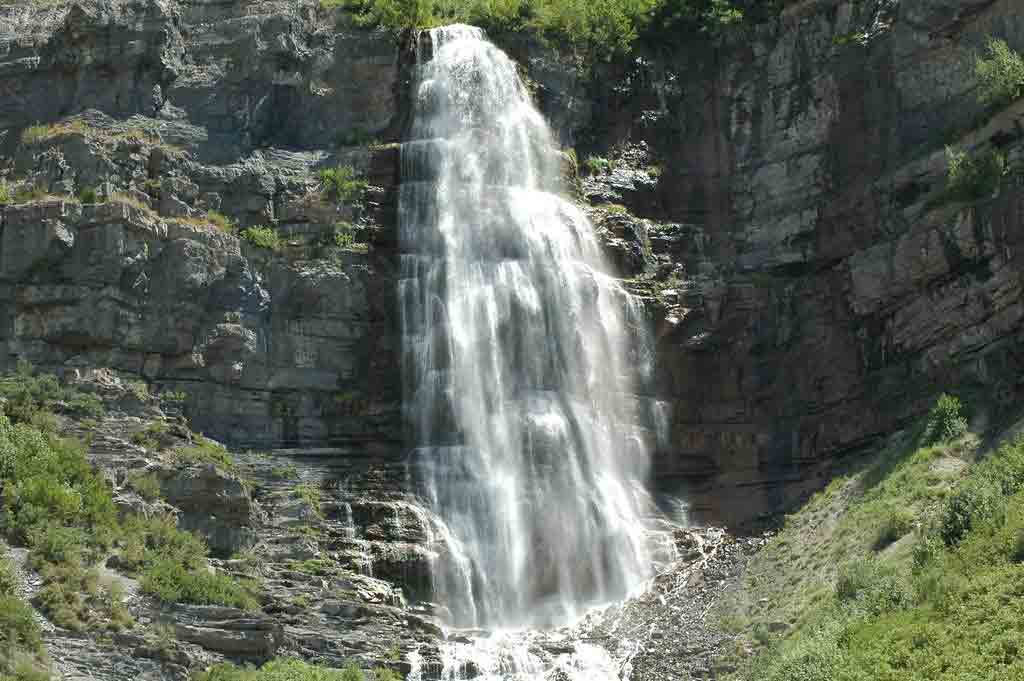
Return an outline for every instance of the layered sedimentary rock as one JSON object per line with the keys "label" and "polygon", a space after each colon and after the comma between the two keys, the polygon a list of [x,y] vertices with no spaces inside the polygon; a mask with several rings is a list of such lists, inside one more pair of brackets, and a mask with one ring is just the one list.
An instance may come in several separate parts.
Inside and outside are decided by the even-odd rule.
{"label": "layered sedimentary rock", "polygon": [[[580,182],[614,261],[635,291],[648,294],[656,333],[658,386],[647,398],[665,430],[656,447],[654,480],[665,492],[684,492],[698,517],[738,523],[784,507],[821,484],[836,463],[921,414],[939,390],[956,387],[989,422],[1020,396],[1021,267],[1018,244],[1024,192],[1009,179],[994,196],[968,204],[936,200],[945,183],[947,143],[978,152],[997,147],[1018,165],[1024,105],[988,110],[977,102],[973,58],[991,34],[1024,51],[1024,18],[1014,0],[818,1],[788,3],[778,18],[720,42],[656,53],[639,45],[640,59],[601,67],[589,81],[555,51],[520,37],[494,36],[530,72],[537,101],[565,145],[607,156],[612,164]],[[244,447],[336,448],[337,457],[401,459],[403,442],[397,338],[394,190],[399,169],[393,142],[402,139],[408,122],[411,39],[353,27],[342,10],[326,11],[311,3],[102,2],[4,5],[0,12],[0,148],[8,181],[30,181],[59,197],[0,207],[0,335],[8,364],[19,358],[66,371],[107,366],[137,374],[159,390],[183,391],[195,427]],[[249,226],[274,223],[286,242],[280,252],[263,251],[204,224],[210,210]],[[316,171],[351,164],[372,186],[357,202],[323,198]],[[352,225],[359,248],[334,248],[336,224]],[[23,136],[37,122],[50,128]]]}

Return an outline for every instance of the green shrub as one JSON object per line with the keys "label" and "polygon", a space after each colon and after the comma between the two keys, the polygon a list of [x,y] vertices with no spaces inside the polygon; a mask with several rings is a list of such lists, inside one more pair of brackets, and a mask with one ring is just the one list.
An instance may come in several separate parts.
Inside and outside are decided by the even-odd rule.
{"label": "green shrub", "polygon": [[[42,634],[32,608],[23,601],[12,595],[1,595],[0,600],[0,651],[5,651],[18,648],[33,652],[39,650],[42,645]],[[0,660],[0,670],[2,670],[2,658]],[[0,652],[0,658],[4,656]]]}
{"label": "green shrub", "polygon": [[79,201],[84,204],[94,204],[98,202],[97,194],[95,188],[89,187],[83,187],[78,194]]}
{"label": "green shrub", "polygon": [[299,472],[298,467],[294,464],[287,464],[285,465],[273,467],[270,472],[272,478],[283,480],[294,480],[299,478]]}
{"label": "green shrub", "polygon": [[908,607],[913,601],[910,588],[907,582],[897,574],[893,568],[874,558],[856,560],[841,567],[836,581],[836,596],[839,602],[858,611],[873,615]]}
{"label": "green shrub", "polygon": [[346,249],[353,247],[355,244],[355,238],[353,232],[347,229],[336,229],[333,238],[334,245],[339,248]]}
{"label": "green shrub", "polygon": [[132,434],[131,439],[133,443],[149,449],[156,450],[160,449],[164,444],[169,428],[168,424],[163,421],[155,421],[150,423],[143,429]]}
{"label": "green shrub", "polygon": [[7,596],[16,595],[22,583],[10,561],[4,558],[0,558],[0,596]]}
{"label": "green shrub", "polygon": [[343,667],[338,681],[365,681],[365,676],[363,672],[355,662],[350,661]]}
{"label": "green shrub", "polygon": [[127,475],[126,479],[127,485],[134,490],[144,499],[151,502],[160,498],[162,492],[160,480],[155,474],[142,471],[132,471]]}
{"label": "green shrub", "polygon": [[364,192],[368,185],[364,180],[358,178],[353,166],[340,166],[322,169],[317,173],[321,183],[321,190],[330,200],[338,202],[349,202],[355,200]]}
{"label": "green shrub", "polygon": [[173,403],[182,403],[186,401],[188,397],[187,392],[178,390],[180,391],[162,391],[159,396],[161,400]]}
{"label": "green shrub", "polygon": [[213,225],[219,230],[226,233],[230,233],[233,231],[234,225],[233,221],[228,217],[220,212],[211,210],[207,214],[207,219],[209,223]]}
{"label": "green shrub", "polygon": [[355,663],[348,662],[342,670],[311,664],[295,658],[281,658],[271,660],[258,669],[250,667],[239,667],[229,663],[220,663],[194,675],[192,681],[366,681],[363,673]]}
{"label": "green shrub", "polygon": [[946,152],[948,168],[947,181],[944,198],[949,200],[970,201],[982,199],[992,195],[998,188],[1002,179],[1008,171],[1005,155],[996,150],[991,150],[972,156],[965,151],[946,146]]}
{"label": "green shrub", "polygon": [[967,431],[967,421],[961,414],[963,406],[957,397],[943,393],[929,412],[923,435],[924,443],[929,445],[948,442],[957,439]]}
{"label": "green shrub", "polygon": [[374,670],[373,674],[374,676],[374,681],[402,681],[401,675],[397,672],[388,668],[381,667]]}
{"label": "green shrub", "polygon": [[1024,93],[1024,57],[1010,49],[1007,43],[1003,40],[989,37],[986,47],[987,58],[981,57],[976,58],[976,74],[979,86],[979,101],[989,105],[1002,105],[1020,98]]}
{"label": "green shrub", "polygon": [[3,486],[3,505],[0,525],[8,535],[18,541],[25,541],[32,537],[43,545],[63,533],[71,534],[88,527],[90,547],[105,547],[112,541],[117,529],[117,513],[105,481],[88,465],[81,443],[53,438],[26,424],[12,425],[6,416],[0,415],[0,482]]}
{"label": "green shrub", "polygon": [[50,195],[46,188],[38,185],[31,184],[29,185],[23,185],[14,193],[13,202],[19,204],[43,200],[49,197]]}
{"label": "green shrub", "polygon": [[12,202],[13,198],[12,194],[9,187],[6,182],[7,181],[0,180],[0,205],[4,205]]}
{"label": "green shrub", "polygon": [[34,368],[28,362],[20,361],[16,372],[0,377],[0,396],[5,399],[4,412],[15,422],[29,422],[38,411],[59,411],[82,417],[100,417],[104,412],[103,405],[99,398],[92,394],[82,392],[74,388],[62,386],[57,378],[50,374],[35,375]]}
{"label": "green shrub", "polygon": [[912,529],[915,518],[913,513],[907,508],[892,508],[887,511],[878,530],[874,544],[875,550],[881,550],[908,534]]}
{"label": "green shrub", "polygon": [[297,485],[293,491],[293,495],[305,502],[316,516],[321,516],[321,512],[320,508],[322,495],[319,487],[308,483]]}
{"label": "green shrub", "polygon": [[220,444],[206,438],[199,438],[192,446],[175,449],[173,456],[176,462],[183,465],[194,465],[213,464],[222,468],[227,471],[234,471],[236,467],[235,463],[225,447]]}
{"label": "green shrub", "polygon": [[919,573],[923,571],[940,560],[944,552],[945,544],[941,536],[935,532],[927,532],[922,535],[912,549],[912,569],[915,573]]}
{"label": "green shrub", "polygon": [[126,386],[127,391],[135,400],[145,403],[150,399],[148,384],[144,381],[140,380],[127,381]]}
{"label": "green shrub", "polygon": [[239,237],[256,247],[267,249],[273,251],[278,251],[282,245],[282,240],[277,230],[271,227],[261,226],[255,226],[242,230]]}
{"label": "green shrub", "polygon": [[947,546],[955,546],[973,529],[985,523],[998,522],[1005,512],[1005,499],[999,486],[991,480],[982,477],[966,481],[947,501],[942,512],[940,531],[943,540]]}
{"label": "green shrub", "polygon": [[192,533],[178,529],[174,516],[157,516],[149,517],[133,516],[126,520],[124,530],[124,540],[121,553],[122,563],[130,569],[136,570],[161,557],[172,558],[186,570],[201,568],[206,565],[207,547],[203,540]]}
{"label": "green shrub", "polygon": [[982,461],[978,467],[979,475],[996,484],[1005,496],[1010,496],[1024,489],[1024,433],[1007,442],[1000,445],[996,451]]}
{"label": "green shrub", "polygon": [[212,573],[205,567],[183,569],[182,563],[174,558],[161,555],[144,567],[141,575],[140,584],[143,591],[150,594],[167,603],[179,602],[212,605],[224,605],[250,610],[258,608],[258,603],[251,592],[230,576],[218,573]]}
{"label": "green shrub", "polygon": [[594,175],[608,173],[612,167],[612,163],[606,158],[594,156],[590,156],[585,160],[584,165],[589,174]]}
{"label": "green shrub", "polygon": [[836,624],[830,624],[820,627],[814,635],[799,639],[774,651],[766,661],[757,678],[763,681],[834,681],[843,665],[843,657],[837,639]]}
{"label": "green shrub", "polygon": [[356,24],[366,26],[381,26],[389,29],[424,28],[449,23],[471,23],[491,32],[531,31],[542,39],[557,41],[589,55],[594,59],[606,59],[616,54],[628,53],[641,34],[648,44],[678,46],[680,35],[692,40],[715,35],[746,18],[745,7],[750,7],[752,21],[777,11],[776,3],[744,0],[606,0],[596,3],[583,0],[347,0],[320,0],[323,7],[345,6],[353,13]]}

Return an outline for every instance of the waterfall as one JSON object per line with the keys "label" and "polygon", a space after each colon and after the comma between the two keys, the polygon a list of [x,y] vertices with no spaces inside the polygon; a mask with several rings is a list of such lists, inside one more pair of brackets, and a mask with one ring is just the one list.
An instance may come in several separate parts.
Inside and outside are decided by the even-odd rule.
{"label": "waterfall", "polygon": [[588,606],[622,597],[646,576],[650,561],[644,540],[645,478],[648,472],[647,446],[637,424],[634,382],[646,359],[644,321],[640,308],[607,272],[594,228],[572,201],[561,196],[563,159],[541,114],[533,106],[513,62],[474,27],[456,25],[432,30],[418,68],[411,133],[402,150],[399,220],[402,258],[399,293],[403,330],[403,382],[417,488],[448,529],[448,549],[434,570],[435,590],[455,626],[536,626],[562,622]]}

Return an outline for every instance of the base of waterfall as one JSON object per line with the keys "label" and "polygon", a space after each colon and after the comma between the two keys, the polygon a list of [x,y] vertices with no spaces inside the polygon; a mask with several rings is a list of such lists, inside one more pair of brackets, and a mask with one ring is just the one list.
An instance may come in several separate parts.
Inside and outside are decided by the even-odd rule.
{"label": "base of waterfall", "polygon": [[667,681],[710,674],[715,661],[732,640],[714,616],[713,606],[741,573],[746,560],[764,544],[764,538],[737,538],[718,528],[677,529],[672,536],[679,556],[626,600],[591,609],[574,622],[558,628],[485,631],[477,630],[444,630],[442,641],[424,644],[407,658],[410,666],[407,681]]}

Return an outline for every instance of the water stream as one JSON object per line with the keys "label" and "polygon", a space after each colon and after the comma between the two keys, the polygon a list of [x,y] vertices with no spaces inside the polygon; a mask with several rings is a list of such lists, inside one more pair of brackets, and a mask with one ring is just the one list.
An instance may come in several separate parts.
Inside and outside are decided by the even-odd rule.
{"label": "water stream", "polygon": [[[445,553],[434,567],[434,591],[452,627],[527,631],[571,622],[589,608],[624,597],[649,575],[651,560],[644,519],[652,510],[644,488],[649,465],[645,432],[638,424],[635,383],[646,370],[649,355],[642,309],[607,272],[594,228],[563,190],[563,159],[541,114],[534,108],[514,63],[476,28],[458,25],[434,29],[421,43],[411,134],[403,146],[399,212],[402,270],[399,292],[403,327],[403,372],[417,491],[445,527]],[[483,679],[542,679],[540,661],[531,658],[527,633],[470,640],[450,646],[449,654],[478,660],[471,673]],[[562,656],[587,679],[616,678],[603,653],[576,649]],[[461,668],[455,659],[445,669]]]}

